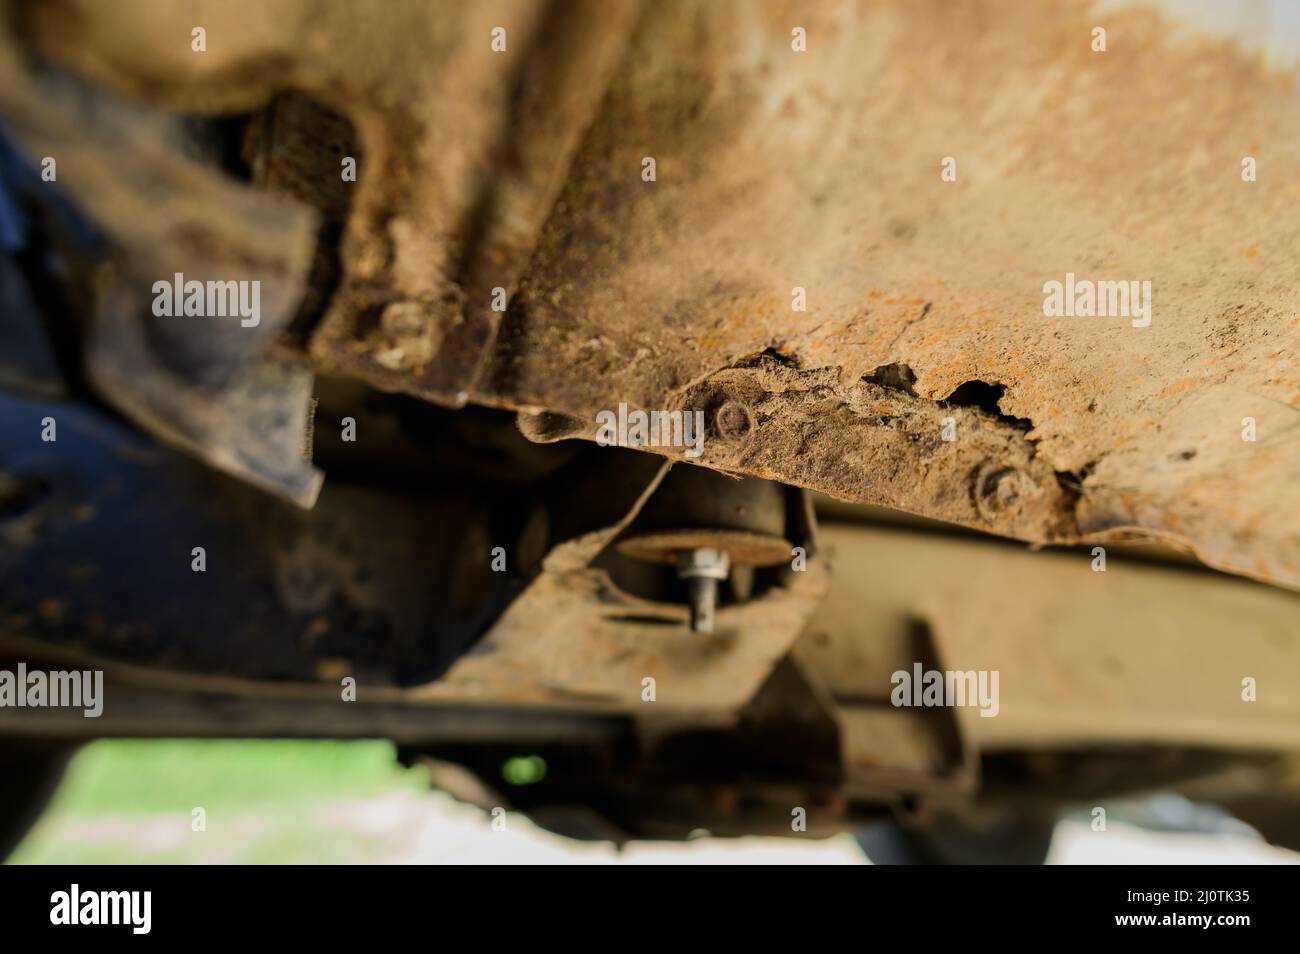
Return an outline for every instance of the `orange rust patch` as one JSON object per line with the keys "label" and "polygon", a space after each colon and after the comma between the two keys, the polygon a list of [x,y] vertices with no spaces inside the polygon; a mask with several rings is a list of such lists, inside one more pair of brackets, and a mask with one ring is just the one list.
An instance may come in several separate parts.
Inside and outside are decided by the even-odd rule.
{"label": "orange rust patch", "polygon": [[1170,384],[1161,390],[1158,394],[1158,398],[1166,398],[1189,391],[1195,388],[1198,379],[1192,378],[1183,378]]}

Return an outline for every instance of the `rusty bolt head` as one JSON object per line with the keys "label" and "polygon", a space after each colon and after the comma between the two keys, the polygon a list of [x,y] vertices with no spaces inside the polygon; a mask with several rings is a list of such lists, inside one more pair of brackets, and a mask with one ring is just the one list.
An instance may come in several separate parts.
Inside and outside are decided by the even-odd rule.
{"label": "rusty bolt head", "polygon": [[753,426],[752,416],[748,407],[739,401],[729,400],[718,407],[714,415],[714,425],[719,437],[725,440],[739,440],[748,434]]}
{"label": "rusty bolt head", "polygon": [[442,341],[442,329],[423,305],[414,301],[397,301],[387,304],[380,317],[380,329],[383,339],[382,346],[373,352],[374,361],[391,370],[403,371],[426,364],[434,357]]}
{"label": "rusty bolt head", "polygon": [[1019,471],[1010,467],[992,466],[984,469],[978,477],[976,500],[980,513],[987,518],[994,518],[1013,514],[1020,509],[1032,486],[1027,477]]}
{"label": "rusty bolt head", "polygon": [[424,308],[414,301],[397,301],[387,305],[381,315],[380,324],[384,333],[390,337],[399,340],[418,338],[426,332],[429,323]]}

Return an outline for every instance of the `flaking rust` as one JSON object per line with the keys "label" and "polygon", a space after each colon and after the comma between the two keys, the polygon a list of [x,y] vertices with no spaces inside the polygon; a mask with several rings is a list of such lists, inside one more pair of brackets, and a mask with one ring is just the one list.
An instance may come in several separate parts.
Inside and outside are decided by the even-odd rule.
{"label": "flaking rust", "polygon": [[[872,503],[1034,543],[1075,543],[1081,539],[1074,513],[1079,491],[1070,475],[1058,475],[1037,453],[1025,427],[978,409],[927,400],[900,388],[863,379],[844,384],[839,368],[802,370],[778,355],[762,353],[711,374],[673,395],[668,402],[686,414],[703,413],[705,433],[698,446],[645,445],[645,451],[731,473],[757,476],[815,490],[847,501]],[[547,442],[571,437],[600,441],[600,414],[593,418],[521,415],[521,428],[530,439]]]}
{"label": "flaking rust", "polygon": [[[803,372],[764,355],[751,367],[730,369],[713,376],[685,397],[688,405],[701,403],[713,409],[711,441],[706,441],[704,459],[708,465],[817,489],[841,499],[871,502],[1033,542],[1064,542],[1076,537],[1072,496],[1020,429],[978,410],[933,402],[862,379],[844,387],[834,369]],[[718,415],[730,402],[748,409],[754,425],[742,438],[727,440]]]}
{"label": "flaking rust", "polygon": [[[1220,568],[1300,589],[1300,443],[1294,439],[1300,396],[1300,296],[1290,267],[1300,235],[1293,207],[1300,170],[1300,84],[1294,63],[1273,63],[1142,3],[1115,3],[1106,13],[1111,49],[1090,49],[1095,14],[1072,0],[912,3],[510,2],[445,6],[394,0],[375,18],[342,5],[234,0],[206,11],[210,51],[199,57],[168,37],[189,36],[191,13],[161,1],[12,5],[19,43],[80,80],[173,114],[255,113],[291,88],[346,116],[359,138],[357,181],[338,250],[342,275],[308,348],[314,366],[450,406],[469,402],[545,415],[579,437],[602,410],[708,403],[713,431],[701,462],[1042,543],[1139,534],[1182,544]],[[1043,287],[1072,275],[1149,286],[1140,320],[1044,307]],[[995,408],[964,406],[949,399],[972,380],[1000,386]],[[916,372],[910,392],[864,376],[891,364]],[[764,351],[797,360],[797,368],[750,361]],[[509,31],[508,50],[488,45],[494,27]],[[807,38],[803,51],[791,47],[794,26]]]}

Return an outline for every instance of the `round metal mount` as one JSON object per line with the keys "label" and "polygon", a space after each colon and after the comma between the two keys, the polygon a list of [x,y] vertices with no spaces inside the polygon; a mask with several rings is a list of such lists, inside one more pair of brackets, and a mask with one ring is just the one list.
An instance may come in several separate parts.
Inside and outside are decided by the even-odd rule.
{"label": "round metal mount", "polygon": [[710,549],[726,551],[733,565],[763,567],[777,565],[791,560],[792,543],[782,537],[753,531],[722,529],[698,528],[697,529],[657,530],[634,535],[619,541],[616,545],[619,552],[626,556],[647,562],[677,565],[681,554],[700,549]]}

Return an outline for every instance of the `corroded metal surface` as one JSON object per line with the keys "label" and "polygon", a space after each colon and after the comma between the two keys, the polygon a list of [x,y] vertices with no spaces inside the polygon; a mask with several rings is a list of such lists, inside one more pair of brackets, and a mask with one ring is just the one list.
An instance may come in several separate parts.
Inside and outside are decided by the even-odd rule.
{"label": "corroded metal surface", "polygon": [[[1041,543],[1148,534],[1189,548],[1216,567],[1300,588],[1300,416],[1300,291],[1294,259],[1300,233],[1300,93],[1294,64],[1259,58],[1233,40],[1171,18],[1178,5],[982,2],[743,2],[387,4],[379,16],[342,4],[232,2],[203,9],[209,51],[191,53],[192,9],[150,0],[105,4],[68,1],[9,5],[17,42],[78,76],[157,109],[211,114],[259,109],[288,88],[301,91],[351,120],[359,143],[359,178],[340,247],[341,283],[309,347],[315,364],[445,404],[469,401],[567,417],[582,436],[598,411],[617,407],[714,409],[721,394],[745,405],[748,424],[713,428],[702,462]],[[1045,315],[1043,286],[1070,273],[1089,280],[1151,282],[1150,322]],[[504,53],[490,49],[496,25],[511,37]],[[1090,48],[1096,26],[1109,34],[1105,53]],[[792,50],[792,28],[806,30],[807,51]],[[509,297],[508,312],[492,310],[497,287]],[[982,381],[982,407],[961,398]],[[1245,157],[1258,163],[1255,181],[1242,179]],[[414,328],[409,353],[391,338]],[[646,157],[655,158],[655,181],[641,177]],[[84,183],[65,187],[89,205]]]}
{"label": "corroded metal surface", "polygon": [[[892,716],[901,711],[889,705],[891,674],[933,654],[930,666],[960,670],[996,669],[1001,673],[998,717],[982,718],[976,706],[937,710],[954,716],[964,741],[980,752],[1142,743],[1240,749],[1300,750],[1300,640],[1294,626],[1300,614],[1300,595],[1200,570],[1176,569],[1118,555],[1104,572],[1091,572],[1088,553],[1026,553],[990,540],[962,539],[829,520],[821,525],[821,542],[836,571],[827,597],[793,654],[840,705],[873,707]],[[1254,701],[1243,701],[1243,678],[1271,687]]]}
{"label": "corroded metal surface", "polygon": [[474,650],[462,657],[440,680],[421,689],[420,698],[442,702],[487,701],[504,698],[533,705],[583,708],[599,712],[639,712],[650,702],[673,715],[724,718],[752,698],[789,650],[824,596],[829,582],[825,566],[814,562],[785,586],[772,588],[758,598],[720,609],[715,633],[705,636],[688,629],[686,608],[639,598],[614,584],[608,572],[592,562],[627,528],[659,487],[669,467],[665,464],[651,481],[626,482],[626,486],[604,487],[601,506],[611,514],[592,529],[555,547],[546,558],[542,572],[510,606]]}

